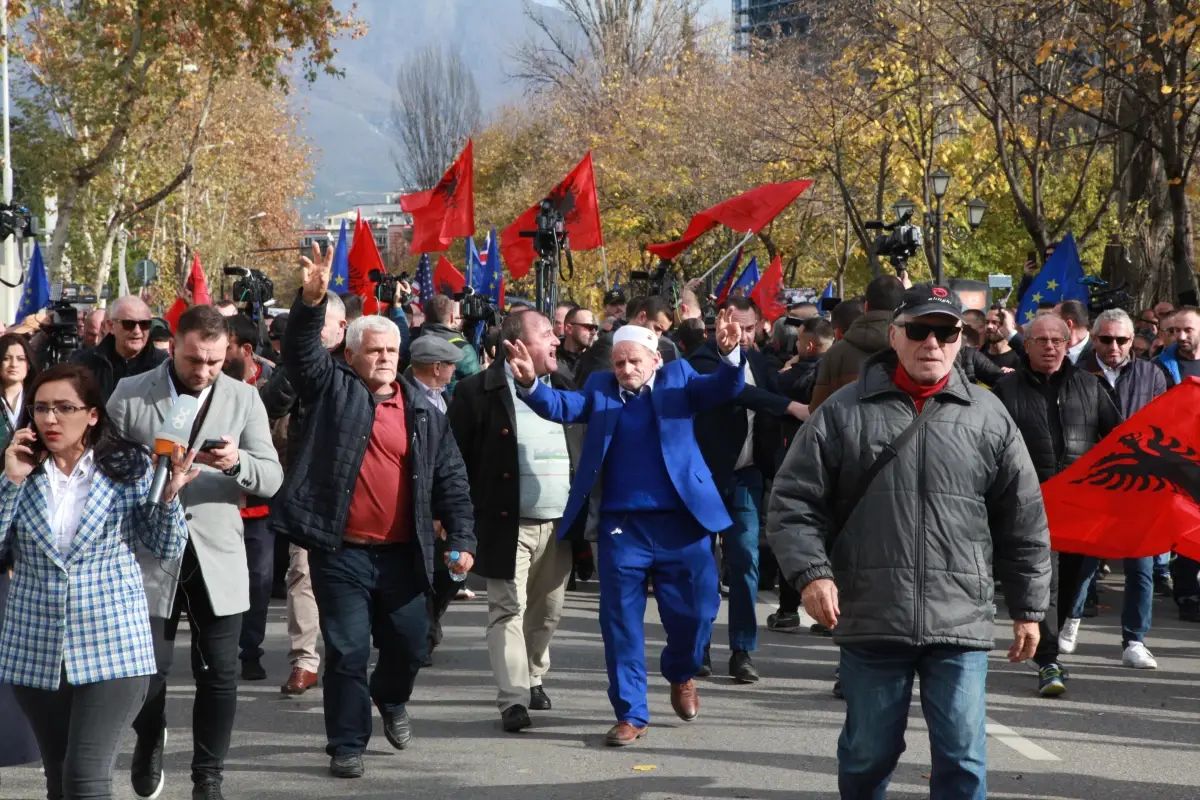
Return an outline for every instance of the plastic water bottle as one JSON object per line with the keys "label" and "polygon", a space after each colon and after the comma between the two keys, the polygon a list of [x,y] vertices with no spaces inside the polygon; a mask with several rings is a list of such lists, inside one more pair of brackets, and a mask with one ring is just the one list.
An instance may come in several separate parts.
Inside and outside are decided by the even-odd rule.
{"label": "plastic water bottle", "polygon": [[[454,581],[459,582],[465,581],[467,574],[466,572],[458,573],[450,569],[450,576]],[[460,560],[460,551],[451,551],[449,555],[451,566]]]}

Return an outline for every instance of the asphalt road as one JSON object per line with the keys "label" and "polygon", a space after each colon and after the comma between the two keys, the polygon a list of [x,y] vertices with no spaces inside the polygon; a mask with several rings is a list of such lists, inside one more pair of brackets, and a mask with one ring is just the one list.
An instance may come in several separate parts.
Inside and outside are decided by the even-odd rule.
{"label": "asphalt road", "polygon": [[[594,582],[573,594],[552,651],[554,665],[545,685],[555,709],[534,714],[535,728],[515,736],[501,732],[483,636],[487,608],[483,598],[454,604],[446,618],[446,641],[435,655],[435,667],[422,671],[411,707],[415,740],[402,754],[389,748],[378,722],[366,759],[367,776],[357,782],[328,778],[319,688],[298,699],[283,698],[277,689],[287,674],[287,644],[282,605],[273,606],[268,632],[267,683],[243,684],[225,785],[226,797],[265,800],[304,798],[404,798],[473,800],[746,798],[752,800],[836,797],[836,744],[843,708],[829,693],[837,652],[827,639],[801,634],[762,633],[756,660],[764,680],[753,686],[737,686],[727,677],[724,614],[716,632],[715,677],[700,681],[701,714],[696,724],[681,723],[671,713],[666,682],[651,675],[651,729],[643,745],[617,750],[603,747],[602,736],[613,721],[607,699]],[[1178,622],[1169,601],[1156,600],[1154,629],[1147,640],[1160,665],[1156,672],[1133,671],[1120,665],[1120,583],[1108,580],[1100,618],[1085,620],[1077,653],[1067,659],[1072,675],[1066,697],[1052,701],[1035,696],[1036,676],[1025,666],[1008,664],[997,649],[989,682],[989,798],[1031,798],[1193,800],[1200,795],[1200,625]],[[189,798],[191,691],[183,674],[170,687],[166,800]],[[906,751],[892,783],[891,797],[928,796],[929,753],[919,706],[914,700]],[[1,769],[0,799],[45,797],[39,768]],[[132,742],[128,738],[119,761],[115,797],[132,798],[126,779]],[[647,622],[651,665],[655,665],[663,634],[651,607]],[[762,594],[760,623],[771,609],[773,594]],[[175,664],[188,664],[183,634]],[[1009,630],[997,626],[998,645],[1007,646]]]}

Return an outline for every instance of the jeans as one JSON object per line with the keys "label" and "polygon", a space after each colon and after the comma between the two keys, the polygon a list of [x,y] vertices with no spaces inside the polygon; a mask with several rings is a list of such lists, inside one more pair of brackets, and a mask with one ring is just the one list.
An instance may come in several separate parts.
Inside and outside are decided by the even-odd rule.
{"label": "jeans", "polygon": [[[428,583],[421,546],[415,543],[373,546],[346,545],[336,554],[310,550],[309,561],[326,653],[324,680],[324,716],[327,739],[326,752],[331,756],[360,754],[366,750],[372,731],[372,701],[385,717],[402,714],[411,695],[417,674],[426,656],[429,621],[427,605]],[[368,684],[367,673],[374,639],[380,654]]]}
{"label": "jeans", "polygon": [[1171,577],[1171,554],[1168,552],[1153,557],[1153,578],[1167,578]]}
{"label": "jeans", "polygon": [[249,575],[250,608],[243,616],[239,642],[239,658],[244,661],[261,659],[264,654],[261,646],[265,636],[265,630],[274,581],[275,553],[275,537],[268,527],[268,521],[265,517],[256,519],[244,519],[244,537]]}
{"label": "jeans", "polygon": [[[1154,581],[1153,577],[1154,557],[1128,558],[1124,560],[1125,593],[1122,611],[1122,646],[1128,646],[1130,642],[1144,642],[1145,635],[1150,629],[1153,604]],[[1084,557],[1081,568],[1083,575],[1088,576],[1079,587],[1071,614],[1076,619],[1082,616],[1087,595],[1098,574],[1099,558]]]}
{"label": "jeans", "polygon": [[726,500],[726,507],[734,524],[723,533],[722,550],[729,592],[729,646],[732,651],[755,651],[757,643],[756,607],[759,579],[759,513],[763,492],[763,478],[759,468],[752,466],[734,472],[733,487]]}
{"label": "jeans", "polygon": [[711,638],[712,622],[719,608],[716,564],[711,554],[712,538],[687,511],[600,515],[598,550],[600,594],[599,620],[605,649],[604,653],[609,682],[608,695],[617,720],[644,727],[649,721],[644,624],[647,579],[653,579],[654,594],[667,640],[660,658],[660,671],[669,683],[683,683],[693,678],[702,664],[704,647]]}
{"label": "jeans", "polygon": [[932,760],[930,797],[940,800],[986,800],[986,696],[987,652],[943,646],[921,648],[903,645],[879,644],[841,647],[840,677],[847,707],[845,724],[838,745],[839,787],[842,800],[882,800],[896,765],[905,748],[904,736],[908,719],[914,675],[920,675],[921,705],[929,731]]}
{"label": "jeans", "polygon": [[149,679],[145,676],[109,680],[75,686],[66,683],[65,669],[59,689],[52,691],[19,686],[12,687],[16,700],[33,729],[42,758],[47,787],[47,797],[51,800],[108,800],[112,798],[112,776],[123,733],[143,701]]}
{"label": "jeans", "polygon": [[194,783],[220,782],[230,743],[237,705],[237,669],[238,640],[242,625],[242,614],[218,617],[213,613],[198,561],[189,542],[180,567],[180,581],[170,620],[150,619],[158,671],[151,680],[146,699],[133,724],[134,731],[145,741],[155,741],[166,726],[166,683],[173,659],[174,645],[182,611],[186,604],[191,635],[191,667],[196,690],[193,706],[193,740],[192,779]]}

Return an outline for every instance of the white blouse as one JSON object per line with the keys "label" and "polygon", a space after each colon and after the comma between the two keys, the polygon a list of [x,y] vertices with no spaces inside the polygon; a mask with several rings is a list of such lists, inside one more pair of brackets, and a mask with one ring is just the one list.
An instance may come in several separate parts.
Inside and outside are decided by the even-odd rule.
{"label": "white blouse", "polygon": [[51,529],[60,554],[66,555],[78,531],[86,504],[95,470],[94,453],[90,447],[79,460],[70,475],[63,475],[52,457],[46,459],[46,471],[48,490],[47,503]]}

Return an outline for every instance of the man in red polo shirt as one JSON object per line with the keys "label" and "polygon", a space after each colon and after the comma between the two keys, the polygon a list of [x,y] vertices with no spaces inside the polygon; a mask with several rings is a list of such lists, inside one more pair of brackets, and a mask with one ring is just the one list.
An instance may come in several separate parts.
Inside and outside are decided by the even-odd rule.
{"label": "man in red polo shirt", "polygon": [[[388,742],[403,751],[413,735],[407,705],[419,670],[426,657],[429,622],[426,606],[433,582],[435,518],[446,528],[446,550],[458,556],[449,568],[460,575],[471,568],[475,546],[473,512],[465,466],[445,417],[410,383],[397,378],[401,334],[393,321],[372,315],[354,320],[345,333],[345,360],[335,359],[321,343],[331,258],[315,262],[305,259],[303,292],[292,308],[283,346],[284,364],[306,412],[298,436],[289,440],[293,463],[272,506],[271,526],[307,550],[325,648],[324,711],[331,774],[347,779],[363,776],[363,756],[372,732],[372,703],[379,709]],[[367,680],[373,640],[380,649],[376,668]]]}

